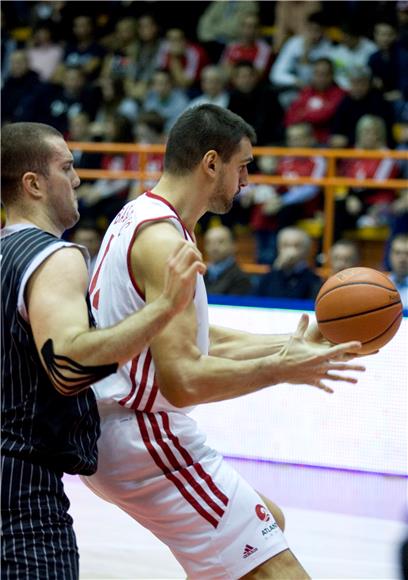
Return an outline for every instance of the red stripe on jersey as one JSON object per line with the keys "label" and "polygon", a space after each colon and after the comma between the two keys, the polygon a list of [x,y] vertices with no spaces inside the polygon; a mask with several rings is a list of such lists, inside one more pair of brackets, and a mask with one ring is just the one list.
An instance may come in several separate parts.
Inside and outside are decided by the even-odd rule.
{"label": "red stripe on jersey", "polygon": [[180,223],[183,229],[184,233],[186,239],[194,239],[193,235],[188,231],[176,209],[174,207],[168,200],[150,191],[146,191],[146,196],[157,200],[168,206],[176,215],[178,220]]}
{"label": "red stripe on jersey", "polygon": [[192,461],[193,459],[187,450],[181,446],[180,442],[177,436],[171,432],[168,414],[164,412],[158,412],[162,420],[164,429],[167,435],[186,462],[193,465],[197,473],[207,484],[209,488],[220,501],[227,507],[229,501],[228,497],[218,488],[211,477],[203,468],[200,463]]}
{"label": "red stripe on jersey", "polygon": [[95,293],[92,300],[92,305],[97,311],[99,307],[100,290],[99,288]]}
{"label": "red stripe on jersey", "polygon": [[92,280],[89,289],[89,294],[92,294],[93,290],[94,290],[98,280],[102,265],[107,254],[110,248],[111,243],[114,237],[114,235],[112,234],[106,247],[102,258],[97,269],[97,270],[92,278]]}
{"label": "red stripe on jersey", "polygon": [[147,386],[148,375],[152,358],[150,350],[148,350],[146,355],[145,360],[143,365],[142,376],[139,386],[137,395],[135,400],[131,407],[136,410],[137,410],[142,398]]}
{"label": "red stripe on jersey", "polygon": [[132,360],[131,369],[130,367],[129,375],[131,383],[131,389],[128,395],[120,400],[119,403],[120,405],[125,406],[127,402],[131,399],[136,389],[136,378],[135,378],[137,366],[140,356],[140,354],[133,359]]}
{"label": "red stripe on jersey", "polygon": [[155,378],[154,379],[154,380],[149,397],[144,410],[146,412],[151,412],[152,407],[156,397],[158,390],[158,385]]}
{"label": "red stripe on jersey", "polygon": [[161,460],[160,456],[154,448],[150,440],[143,413],[135,412],[136,418],[143,441],[149,453],[156,464],[162,471],[165,477],[174,484],[186,500],[193,508],[215,528],[217,528],[219,523],[213,516],[206,511],[188,491],[183,484],[165,465]]}
{"label": "red stripe on jersey", "polygon": [[185,478],[195,491],[220,518],[224,514],[224,510],[219,505],[215,503],[198,481],[195,480],[193,476],[187,468],[193,465],[193,459],[186,466],[182,466],[167,442],[163,439],[157,419],[155,415],[150,412],[147,416],[151,424],[156,441],[159,445],[170,463],[177,472]]}

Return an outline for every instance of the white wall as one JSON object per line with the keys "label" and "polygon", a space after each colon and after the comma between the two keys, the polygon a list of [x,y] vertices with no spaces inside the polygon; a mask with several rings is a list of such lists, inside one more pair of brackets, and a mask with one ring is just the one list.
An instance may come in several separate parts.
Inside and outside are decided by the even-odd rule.
{"label": "white wall", "polygon": [[[192,414],[208,437],[207,442],[226,455],[262,459],[274,461],[354,469],[375,472],[401,474],[407,474],[408,404],[408,319],[404,318],[397,336],[376,355],[359,359],[368,368],[357,384],[333,383],[336,391],[332,396],[309,386],[278,385],[248,396],[198,407]],[[210,310],[210,323],[261,333],[290,332],[295,330],[301,311],[211,305]]]}

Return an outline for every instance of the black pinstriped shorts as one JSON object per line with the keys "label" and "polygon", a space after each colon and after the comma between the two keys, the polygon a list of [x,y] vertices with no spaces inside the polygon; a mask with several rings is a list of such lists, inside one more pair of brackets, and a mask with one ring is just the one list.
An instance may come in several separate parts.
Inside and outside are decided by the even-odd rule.
{"label": "black pinstriped shorts", "polygon": [[51,580],[77,580],[79,576],[78,551],[71,518],[67,512],[70,504],[64,492],[62,481],[62,474],[40,465],[33,464],[27,461],[3,455],[1,460],[2,476],[1,504],[2,518],[2,555],[1,578],[5,580],[24,580],[28,579]]}

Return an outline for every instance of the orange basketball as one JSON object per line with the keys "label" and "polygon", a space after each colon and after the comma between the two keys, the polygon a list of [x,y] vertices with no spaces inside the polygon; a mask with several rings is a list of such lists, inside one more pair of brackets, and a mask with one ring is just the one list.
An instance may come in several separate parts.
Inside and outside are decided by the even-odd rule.
{"label": "orange basketball", "polygon": [[315,310],[318,327],[325,338],[336,344],[356,339],[363,344],[359,354],[367,354],[380,348],[389,342],[395,335],[400,325],[403,314],[403,309],[399,293],[390,279],[383,273],[373,269],[364,267],[355,267],[340,271],[328,279],[321,288],[315,302]]}

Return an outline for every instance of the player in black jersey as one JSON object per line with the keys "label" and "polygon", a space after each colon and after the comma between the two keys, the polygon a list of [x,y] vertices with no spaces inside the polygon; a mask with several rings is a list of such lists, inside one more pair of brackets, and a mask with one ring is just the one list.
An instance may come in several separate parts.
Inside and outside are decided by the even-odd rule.
{"label": "player in black jersey", "polygon": [[91,384],[115,371],[119,365],[135,357],[170,320],[190,303],[194,293],[196,274],[206,269],[194,245],[182,241],[167,265],[165,290],[155,302],[111,328],[95,330],[87,292],[88,274],[84,249],[60,239],[64,230],[73,226],[79,218],[75,193],[80,181],[73,165],[73,158],[61,134],[50,126],[34,123],[16,123],[3,127],[1,145],[1,172],[2,198],[7,214],[6,226],[1,233],[2,267],[2,323],[1,350],[2,386],[2,579],[78,579],[78,553],[71,518],[68,513],[69,502],[63,491],[62,473],[90,475],[95,472],[97,460],[96,442],[99,435],[99,419]]}

